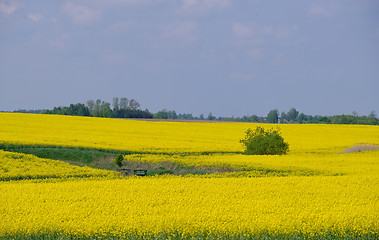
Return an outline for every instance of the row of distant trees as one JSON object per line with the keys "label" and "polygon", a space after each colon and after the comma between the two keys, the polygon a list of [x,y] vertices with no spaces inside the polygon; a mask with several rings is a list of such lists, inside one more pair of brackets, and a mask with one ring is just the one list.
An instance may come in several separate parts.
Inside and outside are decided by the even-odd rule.
{"label": "row of distant trees", "polygon": [[111,103],[103,101],[100,99],[95,100],[90,100],[85,104],[81,103],[73,104],[63,107],[56,107],[51,110],[20,110],[15,112],[22,112],[66,115],[87,116],[113,118],[144,118],[167,119],[192,120],[202,120],[225,121],[245,122],[268,123],[311,123],[334,124],[351,124],[374,125],[379,125],[379,120],[376,116],[376,114],[373,110],[368,116],[360,116],[355,112],[350,115],[320,116],[307,115],[298,111],[294,108],[292,108],[287,112],[280,113],[277,109],[272,110],[264,117],[255,115],[239,117],[217,117],[210,113],[206,116],[202,114],[195,116],[191,114],[181,113],[178,114],[174,111],[164,109],[154,114],[149,112],[149,110],[141,110],[139,102],[134,99],[129,99],[125,97],[120,98],[114,97]]}
{"label": "row of distant trees", "polygon": [[278,110],[271,110],[268,114],[266,118],[266,122],[271,123],[312,123],[335,124],[352,124],[375,125],[379,125],[379,120],[376,116],[376,114],[373,110],[368,116],[360,116],[354,111],[352,115],[345,115],[323,116],[317,116],[307,115],[298,112],[295,108],[291,108],[287,113],[282,112],[280,116]]}
{"label": "row of distant trees", "polygon": [[308,115],[301,113],[294,108],[292,108],[287,112],[283,111],[280,115],[278,109],[270,110],[266,117],[262,117],[255,115],[239,117],[216,117],[209,113],[206,117],[202,114],[198,117],[196,117],[191,114],[178,114],[174,111],[169,111],[164,109],[154,114],[154,118],[159,119],[170,119],[193,120],[211,120],[226,121],[245,122],[268,123],[312,123],[335,124],[352,124],[375,125],[379,125],[379,120],[376,116],[376,114],[373,110],[368,116],[358,116],[354,111],[352,115],[319,116],[317,114],[316,116]]}
{"label": "row of distant trees", "polygon": [[147,110],[141,110],[140,105],[138,101],[134,99],[122,98],[115,97],[111,103],[100,100],[102,99],[92,100],[88,100],[86,104],[80,103],[74,104],[70,104],[70,106],[59,107],[55,107],[51,110],[45,110],[40,113],[49,114],[72,115],[79,116],[91,116],[95,117],[116,118],[153,118],[153,114]]}

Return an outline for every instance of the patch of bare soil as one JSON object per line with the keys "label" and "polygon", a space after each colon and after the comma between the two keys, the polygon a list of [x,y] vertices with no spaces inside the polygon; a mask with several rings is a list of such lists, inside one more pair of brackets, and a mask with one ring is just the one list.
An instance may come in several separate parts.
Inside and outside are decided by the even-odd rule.
{"label": "patch of bare soil", "polygon": [[88,166],[96,168],[104,169],[109,170],[117,170],[117,166],[113,163],[114,156],[109,156],[107,157],[102,157],[94,160],[93,163],[89,164]]}
{"label": "patch of bare soil", "polygon": [[147,170],[147,174],[150,176],[157,175],[164,175],[168,174],[173,175],[179,175],[196,174],[200,175],[213,173],[220,172],[234,172],[238,170],[232,169],[221,169],[205,167],[192,167],[184,166],[168,161],[156,163],[141,162],[129,161],[122,161],[123,166],[117,171],[121,171],[126,176],[132,176],[134,171],[140,169]]}
{"label": "patch of bare soil", "polygon": [[96,168],[117,171],[123,173],[124,176],[134,176],[134,170],[147,170],[147,176],[171,174],[172,175],[178,175],[197,174],[201,175],[219,172],[219,173],[226,172],[234,172],[238,170],[227,167],[213,168],[203,166],[205,167],[192,167],[180,165],[172,162],[167,161],[163,162],[153,163],[138,161],[122,161],[122,168],[119,167],[113,162],[114,156],[109,156],[96,159],[90,164],[87,166]]}
{"label": "patch of bare soil", "polygon": [[368,151],[377,150],[379,149],[379,145],[371,144],[359,144],[354,146],[353,146],[344,150],[343,153],[350,153],[357,152]]}

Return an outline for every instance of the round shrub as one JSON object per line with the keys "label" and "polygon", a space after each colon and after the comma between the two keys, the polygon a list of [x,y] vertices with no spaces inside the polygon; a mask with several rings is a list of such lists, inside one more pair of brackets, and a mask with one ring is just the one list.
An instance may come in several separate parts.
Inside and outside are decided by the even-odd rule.
{"label": "round shrub", "polygon": [[118,154],[117,157],[112,161],[120,167],[122,166],[122,161],[124,160],[124,156],[122,154]]}
{"label": "round shrub", "polygon": [[255,130],[247,129],[246,133],[245,138],[239,141],[245,146],[245,153],[252,155],[281,155],[286,154],[289,150],[289,145],[285,142],[283,138],[280,134],[280,129],[275,130],[273,129],[266,130],[262,127],[257,126]]}

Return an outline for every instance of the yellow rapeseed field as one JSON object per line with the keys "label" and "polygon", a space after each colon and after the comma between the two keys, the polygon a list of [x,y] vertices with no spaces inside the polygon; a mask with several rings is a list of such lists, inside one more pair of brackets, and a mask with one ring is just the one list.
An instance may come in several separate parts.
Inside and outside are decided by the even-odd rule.
{"label": "yellow rapeseed field", "polygon": [[[263,238],[310,238],[315,237],[332,239],[350,237],[368,239],[377,239],[379,235],[379,151],[342,153],[344,149],[360,143],[379,144],[379,126],[343,125],[279,125],[283,136],[290,146],[290,154],[282,156],[248,156],[240,153],[244,150],[239,142],[247,128],[253,128],[259,124],[243,123],[158,122],[62,116],[0,113],[0,146],[12,145],[30,145],[59,146],[120,150],[134,154],[126,155],[128,161],[164,162],[168,161],[187,166],[201,167],[208,166],[223,169],[233,169],[236,173],[223,173],[206,175],[138,177],[116,178],[114,174],[102,175],[103,171],[71,166],[48,159],[40,159],[34,156],[0,151],[0,179],[6,180],[6,173],[15,178],[28,172],[36,176],[46,176],[61,169],[60,179],[0,181],[0,238],[12,238],[32,236],[36,238],[48,236],[59,238],[71,237],[94,238],[141,238],[176,239],[229,238],[248,239],[252,237]],[[91,173],[94,178],[65,178],[66,174],[75,172],[84,176]],[[268,128],[278,126],[265,124]],[[27,162],[31,168],[24,167]]]}
{"label": "yellow rapeseed field", "polygon": [[0,234],[37,234],[43,232],[59,232],[65,235],[90,236],[125,236],[133,234],[138,236],[180,233],[184,236],[193,236],[206,232],[211,234],[232,236],[242,234],[256,235],[261,233],[294,235],[301,233],[307,236],[322,235],[331,231],[344,236],[349,233],[360,235],[371,233],[378,234],[378,178],[370,177],[361,177],[341,176],[336,177],[240,178],[215,178],[203,179],[194,177],[190,178],[173,177],[149,178],[133,178],[122,180],[73,181],[46,183],[31,183],[27,181],[1,183],[0,216],[2,220],[0,224]]}
{"label": "yellow rapeseed field", "polygon": [[0,181],[9,180],[32,179],[57,178],[89,177],[118,177],[118,173],[111,171],[96,169],[84,166],[85,167],[74,166],[57,160],[43,159],[27,154],[13,153],[0,150]]}
{"label": "yellow rapeseed field", "polygon": [[[184,122],[154,122],[117,119],[31,114],[0,113],[0,143],[30,145],[66,146],[135,151],[140,152],[169,152],[173,153],[194,152],[234,152],[243,151],[243,147],[239,142],[247,128],[254,128],[259,124],[249,123],[218,123]],[[291,151],[300,152],[340,151],[355,144],[364,143],[379,144],[379,126],[346,125],[290,124],[280,126],[284,139],[289,142]],[[273,124],[262,124],[269,128],[279,126]]]}

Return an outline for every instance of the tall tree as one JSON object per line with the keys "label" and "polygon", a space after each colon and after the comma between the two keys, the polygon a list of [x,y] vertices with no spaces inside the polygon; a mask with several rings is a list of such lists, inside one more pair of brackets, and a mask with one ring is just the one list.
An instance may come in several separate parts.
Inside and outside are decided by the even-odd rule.
{"label": "tall tree", "polygon": [[114,97],[113,99],[112,106],[113,104],[113,109],[114,111],[118,111],[119,109],[119,98],[118,97]]}
{"label": "tall tree", "polygon": [[158,112],[155,114],[154,113],[154,118],[159,119],[168,119],[169,115],[168,117],[168,111],[166,109],[162,109],[162,110]]}
{"label": "tall tree", "polygon": [[211,112],[208,114],[207,120],[214,120],[217,118],[213,116]]}
{"label": "tall tree", "polygon": [[127,98],[124,97],[120,99],[120,101],[119,105],[120,109],[126,110],[128,108],[128,104],[129,102]]}
{"label": "tall tree", "polygon": [[102,101],[100,109],[100,117],[109,117],[107,118],[111,117],[112,113],[112,111],[110,107],[110,103],[108,102],[106,102]]}
{"label": "tall tree", "polygon": [[288,115],[283,111],[281,114],[280,119],[280,123],[288,123]]}
{"label": "tall tree", "polygon": [[140,105],[137,100],[133,99],[132,98],[129,102],[129,107],[131,110],[135,110],[139,109]]}
{"label": "tall tree", "polygon": [[94,100],[88,100],[87,103],[88,108],[91,115],[93,114],[95,104]]}
{"label": "tall tree", "polygon": [[177,119],[178,117],[176,111],[175,110],[173,111],[168,111],[168,118],[171,119]]}
{"label": "tall tree", "polygon": [[100,117],[101,115],[101,101],[102,103],[101,99],[97,99],[95,103],[93,113],[92,115],[95,117]]}
{"label": "tall tree", "polygon": [[303,123],[307,120],[307,116],[305,114],[301,113],[300,113],[297,118],[298,122],[297,120],[298,123]]}
{"label": "tall tree", "polygon": [[298,118],[299,113],[294,107],[290,109],[287,115],[288,116],[288,120],[291,121],[296,121],[297,116]]}
{"label": "tall tree", "polygon": [[371,111],[369,115],[367,116],[370,118],[376,118],[376,112],[375,111]]}
{"label": "tall tree", "polygon": [[278,123],[279,117],[279,113],[277,109],[273,109],[275,110],[271,110],[268,114],[266,119],[267,123]]}

